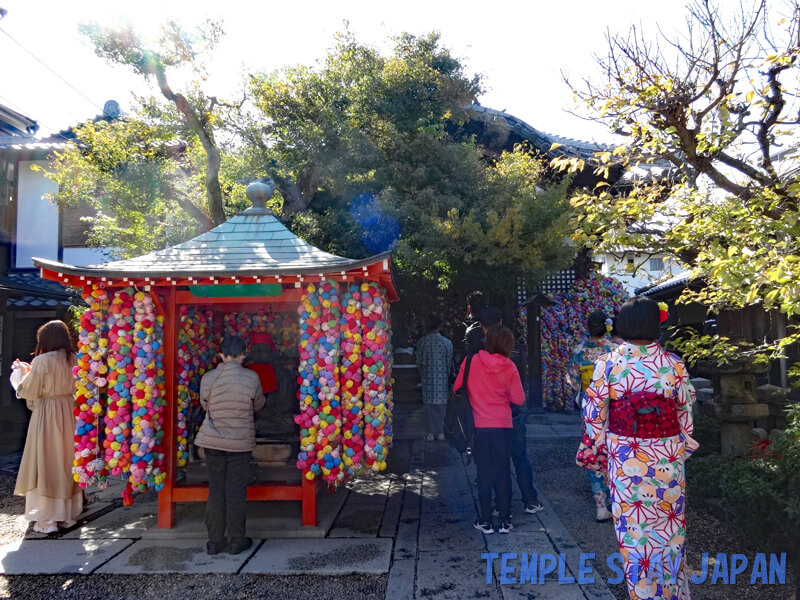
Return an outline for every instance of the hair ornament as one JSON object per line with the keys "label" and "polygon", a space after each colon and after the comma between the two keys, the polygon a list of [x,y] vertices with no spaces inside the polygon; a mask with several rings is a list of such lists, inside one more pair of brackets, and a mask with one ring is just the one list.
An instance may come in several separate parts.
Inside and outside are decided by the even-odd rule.
{"label": "hair ornament", "polygon": [[613,329],[613,319],[609,317],[610,318],[606,318],[605,323],[605,325],[607,333],[611,333]]}
{"label": "hair ornament", "polygon": [[660,313],[659,322],[663,323],[668,320],[669,315],[668,310],[668,306],[666,302],[659,302],[658,305]]}

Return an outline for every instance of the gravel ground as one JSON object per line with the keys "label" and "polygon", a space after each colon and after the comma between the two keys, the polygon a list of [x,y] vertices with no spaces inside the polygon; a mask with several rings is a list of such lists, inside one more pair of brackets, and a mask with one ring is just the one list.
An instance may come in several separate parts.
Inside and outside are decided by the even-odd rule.
{"label": "gravel ground", "polygon": [[347,598],[357,598],[365,600],[383,600],[385,593],[388,576],[311,577],[305,576],[213,575],[172,575],[118,576],[100,575],[78,576],[65,575],[0,577],[0,598],[9,598],[31,600],[167,600],[173,598],[242,600],[259,599],[292,600],[308,599],[321,600],[339,600]]}
{"label": "gravel ground", "polygon": [[[593,552],[600,558],[618,551],[611,523],[597,523],[594,519],[594,507],[587,475],[573,462],[579,439],[564,438],[557,440],[529,440],[529,453],[534,465],[535,483],[541,494],[552,503],[559,517],[584,551]],[[730,524],[718,520],[701,506],[693,505],[689,490],[687,507],[688,561],[690,573],[699,573],[703,551],[714,557],[718,553],[744,553],[751,565],[755,551],[759,551],[757,540],[748,540]],[[789,600],[794,598],[795,583],[791,572],[787,572],[786,585],[712,585],[708,583],[691,586],[692,600],[727,600],[731,598],[747,600]],[[607,580],[612,575],[601,558],[595,565],[597,575]],[[609,587],[619,600],[628,600],[624,584]]]}
{"label": "gravel ground", "polygon": [[9,543],[17,540],[24,536],[28,528],[28,521],[25,520],[24,513],[25,501],[23,497],[13,495],[16,476],[0,470],[0,545]]}

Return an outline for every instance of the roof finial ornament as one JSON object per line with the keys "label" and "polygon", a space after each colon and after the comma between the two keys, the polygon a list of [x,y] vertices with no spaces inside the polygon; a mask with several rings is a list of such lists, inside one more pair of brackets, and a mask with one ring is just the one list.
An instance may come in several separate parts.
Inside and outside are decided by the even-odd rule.
{"label": "roof finial ornament", "polygon": [[254,181],[249,184],[246,189],[246,196],[251,201],[253,206],[242,212],[245,214],[273,214],[271,210],[266,207],[266,203],[273,195],[275,188],[275,184],[271,178],[265,177]]}

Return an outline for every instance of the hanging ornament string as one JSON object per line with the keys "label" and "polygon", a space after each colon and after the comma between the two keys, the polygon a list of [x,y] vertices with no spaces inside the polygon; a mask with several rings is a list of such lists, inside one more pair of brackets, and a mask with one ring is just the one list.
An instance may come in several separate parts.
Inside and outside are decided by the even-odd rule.
{"label": "hanging ornament string", "polygon": [[105,486],[107,473],[105,460],[100,455],[100,417],[105,408],[104,398],[108,369],[106,363],[108,344],[106,321],[109,299],[106,290],[96,285],[84,287],[82,295],[88,307],[80,317],[80,329],[78,337],[77,366],[72,370],[76,380],[76,392],[74,413],[76,420],[73,477],[82,488],[95,483]]}
{"label": "hanging ornament string", "polygon": [[317,433],[320,426],[319,405],[319,366],[317,362],[319,343],[322,333],[320,325],[320,305],[316,287],[310,283],[303,292],[298,310],[300,330],[299,349],[298,384],[299,413],[294,419],[300,428],[300,450],[296,464],[307,479],[312,480],[322,472],[317,460]]}
{"label": "hanging ornament string", "polygon": [[359,284],[353,283],[345,291],[342,303],[343,308],[340,327],[341,341],[342,364],[340,377],[342,402],[343,453],[341,457],[346,471],[346,476],[350,477],[360,470],[363,464],[364,452],[363,424],[362,419],[363,414],[362,361],[361,296]]}

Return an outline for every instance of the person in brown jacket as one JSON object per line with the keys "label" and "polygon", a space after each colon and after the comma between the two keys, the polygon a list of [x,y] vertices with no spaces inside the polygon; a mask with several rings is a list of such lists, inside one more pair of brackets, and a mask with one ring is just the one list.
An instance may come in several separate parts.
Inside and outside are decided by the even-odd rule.
{"label": "person in brown jacket", "polygon": [[205,520],[209,538],[206,550],[210,556],[225,551],[235,555],[252,546],[252,540],[246,537],[246,500],[250,455],[255,446],[255,433],[254,414],[266,404],[258,375],[242,366],[246,350],[246,343],[238,336],[226,336],[222,343],[220,356],[223,362],[202,377],[200,387],[200,403],[207,412],[194,444],[205,449],[209,486],[209,497],[206,509]]}

